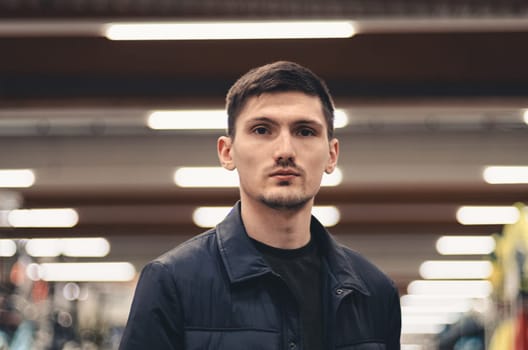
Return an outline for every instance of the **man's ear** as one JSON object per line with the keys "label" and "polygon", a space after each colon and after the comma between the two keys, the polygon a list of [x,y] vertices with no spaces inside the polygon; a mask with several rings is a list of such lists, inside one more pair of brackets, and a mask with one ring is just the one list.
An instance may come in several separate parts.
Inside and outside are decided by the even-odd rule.
{"label": "man's ear", "polygon": [[337,165],[338,158],[339,152],[339,141],[335,138],[333,138],[329,143],[329,158],[327,163],[325,167],[325,171],[328,175],[329,174],[333,172]]}
{"label": "man's ear", "polygon": [[230,170],[234,170],[236,167],[233,159],[231,154],[232,148],[232,138],[227,136],[220,136],[217,141],[217,151],[220,163],[225,169]]}

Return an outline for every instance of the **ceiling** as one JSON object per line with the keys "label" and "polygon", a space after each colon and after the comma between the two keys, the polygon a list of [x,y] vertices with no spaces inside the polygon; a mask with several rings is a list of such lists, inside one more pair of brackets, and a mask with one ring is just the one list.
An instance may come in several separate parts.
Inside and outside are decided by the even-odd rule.
{"label": "ceiling", "polygon": [[[253,67],[277,60],[293,60],[311,68],[327,81],[338,108],[347,110],[351,125],[336,132],[341,141],[340,165],[345,179],[338,188],[323,188],[316,202],[340,207],[342,221],[331,229],[338,239],[377,262],[403,289],[411,279],[417,278],[420,261],[437,258],[433,245],[438,235],[500,232],[500,226],[464,227],[454,220],[457,207],[467,204],[490,204],[505,205],[528,200],[528,185],[488,185],[481,178],[483,165],[528,165],[528,125],[522,122],[522,114],[528,106],[528,5],[520,1],[338,1],[198,1],[132,0],[22,1],[0,0],[0,168],[34,168],[38,178],[33,188],[0,192],[0,198],[19,194],[24,208],[51,207],[73,207],[79,210],[80,222],[75,228],[54,230],[0,228],[0,236],[9,237],[104,235],[113,243],[109,260],[131,260],[137,267],[202,229],[192,224],[191,213],[197,205],[232,205],[239,197],[235,189],[180,189],[172,183],[172,172],[179,166],[218,165],[214,146],[219,132],[152,131],[144,125],[148,110],[176,108],[222,108],[226,91],[236,78]],[[136,20],[275,19],[354,19],[359,34],[347,39],[183,41],[111,41],[99,35],[102,23]]]}

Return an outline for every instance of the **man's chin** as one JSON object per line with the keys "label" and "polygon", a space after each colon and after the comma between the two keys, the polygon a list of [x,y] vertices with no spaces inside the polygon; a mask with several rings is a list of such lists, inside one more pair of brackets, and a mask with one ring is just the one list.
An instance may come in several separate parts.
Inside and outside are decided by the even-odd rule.
{"label": "man's chin", "polygon": [[312,197],[295,197],[273,196],[262,196],[260,199],[261,203],[262,203],[270,208],[278,210],[298,210],[306,206],[310,201]]}

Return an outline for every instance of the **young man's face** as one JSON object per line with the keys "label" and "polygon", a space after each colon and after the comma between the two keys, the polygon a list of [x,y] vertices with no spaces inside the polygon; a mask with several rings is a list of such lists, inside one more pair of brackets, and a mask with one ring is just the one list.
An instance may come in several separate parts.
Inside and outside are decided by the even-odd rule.
{"label": "young man's face", "polygon": [[218,151],[222,165],[229,170],[237,169],[240,177],[241,201],[257,201],[273,208],[282,209],[294,209],[299,208],[312,201],[319,189],[323,172],[333,172],[336,165],[338,154],[338,139],[327,140],[327,126],[319,98],[299,92],[280,92],[276,93],[266,93],[248,99],[236,121],[234,139],[227,137],[221,137],[218,142]]}

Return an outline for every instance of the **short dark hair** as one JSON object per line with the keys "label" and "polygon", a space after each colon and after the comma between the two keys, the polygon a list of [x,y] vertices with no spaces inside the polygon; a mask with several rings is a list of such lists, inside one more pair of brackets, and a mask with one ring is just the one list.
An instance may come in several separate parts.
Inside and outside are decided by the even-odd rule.
{"label": "short dark hair", "polygon": [[322,105],[323,112],[327,126],[329,140],[333,137],[334,129],[333,125],[334,119],[334,107],[331,95],[324,81],[310,70],[296,63],[287,61],[279,61],[252,69],[237,80],[229,90],[226,97],[226,106],[228,117],[228,128],[227,132],[229,136],[234,137],[236,120],[248,99],[254,96],[258,96],[265,93],[296,91],[310,95],[319,97]]}

